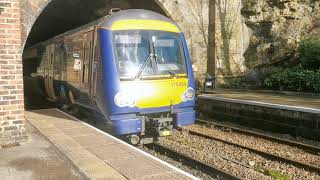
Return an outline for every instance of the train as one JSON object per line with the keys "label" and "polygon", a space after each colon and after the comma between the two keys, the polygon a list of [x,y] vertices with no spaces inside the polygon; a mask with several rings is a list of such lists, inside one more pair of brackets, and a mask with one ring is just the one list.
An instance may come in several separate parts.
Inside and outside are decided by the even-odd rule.
{"label": "train", "polygon": [[134,145],[145,139],[157,137],[169,136],[175,128],[195,124],[195,81],[190,57],[185,36],[180,27],[171,19],[155,12],[141,9],[129,9],[114,12],[102,18],[39,43],[27,48],[25,58],[37,62],[36,71],[30,75],[40,80],[47,99],[64,103],[70,105],[78,105],[88,108],[95,109],[102,114],[105,120],[111,123],[116,135],[128,137]]}

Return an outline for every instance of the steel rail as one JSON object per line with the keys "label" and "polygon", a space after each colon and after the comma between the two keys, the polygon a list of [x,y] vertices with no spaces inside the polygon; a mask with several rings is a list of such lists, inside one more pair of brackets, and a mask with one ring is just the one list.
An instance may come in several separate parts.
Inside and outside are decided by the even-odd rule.
{"label": "steel rail", "polygon": [[206,163],[200,161],[186,155],[184,155],[178,152],[167,147],[161,145],[157,143],[152,143],[154,144],[150,144],[146,145],[147,147],[163,154],[166,156],[176,160],[178,160],[186,165],[196,169],[201,170],[205,173],[210,175],[215,176],[219,179],[234,180],[241,180],[244,178],[236,176],[218,168]]}
{"label": "steel rail", "polygon": [[320,175],[320,167],[306,163],[289,159],[279,156],[266,152],[262,151],[252,148],[238,144],[228,141],[215,137],[202,133],[196,131],[190,130],[188,130],[189,134],[201,137],[208,139],[217,141],[230,145],[244,149],[245,149],[252,152],[257,154],[270,160],[274,160],[282,162],[289,164],[291,164],[297,167],[314,172]]}
{"label": "steel rail", "polygon": [[195,121],[200,124],[204,124],[213,125],[214,127],[231,129],[232,131],[243,134],[247,135],[254,136],[264,139],[283,144],[296,147],[301,149],[307,152],[312,153],[318,155],[320,154],[320,147],[303,143],[287,139],[277,137],[270,135],[268,135],[254,131],[250,130],[247,130],[232,126],[228,125],[221,124],[219,123],[202,120],[197,119],[199,120]]}

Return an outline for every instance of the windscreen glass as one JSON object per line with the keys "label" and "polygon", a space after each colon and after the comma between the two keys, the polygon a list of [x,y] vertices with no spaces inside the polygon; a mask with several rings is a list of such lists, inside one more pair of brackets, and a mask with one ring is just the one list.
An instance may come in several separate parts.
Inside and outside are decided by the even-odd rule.
{"label": "windscreen glass", "polygon": [[119,75],[121,79],[132,79],[148,77],[154,77],[160,75],[166,75],[174,77],[177,74],[186,74],[186,64],[182,45],[181,43],[180,34],[160,31],[132,30],[128,31],[115,31],[113,36],[114,50],[118,71]]}

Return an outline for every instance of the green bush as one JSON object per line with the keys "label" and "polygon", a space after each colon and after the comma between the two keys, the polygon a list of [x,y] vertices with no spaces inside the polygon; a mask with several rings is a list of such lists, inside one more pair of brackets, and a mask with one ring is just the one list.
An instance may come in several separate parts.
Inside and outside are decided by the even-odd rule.
{"label": "green bush", "polygon": [[235,78],[225,79],[225,82],[222,84],[220,84],[221,88],[228,88],[226,89],[230,88],[231,89],[244,88],[244,84],[241,82],[243,81],[241,77],[237,77]]}
{"label": "green bush", "polygon": [[301,41],[300,46],[298,50],[300,55],[300,64],[296,67],[292,68],[278,69],[269,76],[264,79],[264,85],[268,88],[279,90],[301,91],[314,92],[320,93],[320,38],[314,38],[312,39],[308,39]]}
{"label": "green bush", "polygon": [[316,70],[311,70],[303,69],[302,67],[298,67],[296,68],[290,68],[279,70],[271,75],[265,78],[264,83],[265,86],[272,89],[279,90],[301,91],[316,92],[320,92],[320,69]]}
{"label": "green bush", "polygon": [[320,38],[315,38],[311,39],[308,39],[301,41],[300,45],[298,50],[300,54],[301,63],[302,67],[311,70],[316,70],[320,68]]}

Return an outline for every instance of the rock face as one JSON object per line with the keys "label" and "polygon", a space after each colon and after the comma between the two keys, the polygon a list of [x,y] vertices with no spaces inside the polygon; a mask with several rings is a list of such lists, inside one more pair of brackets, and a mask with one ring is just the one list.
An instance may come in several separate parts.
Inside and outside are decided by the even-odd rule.
{"label": "rock face", "polygon": [[242,0],[243,7],[241,13],[245,20],[245,23],[250,30],[249,48],[244,52],[245,65],[249,70],[249,76],[257,76],[257,74],[262,75],[268,73],[268,68],[274,65],[280,64],[282,65],[287,65],[297,60],[297,49],[301,40],[309,37],[320,36],[320,4],[319,0]]}

